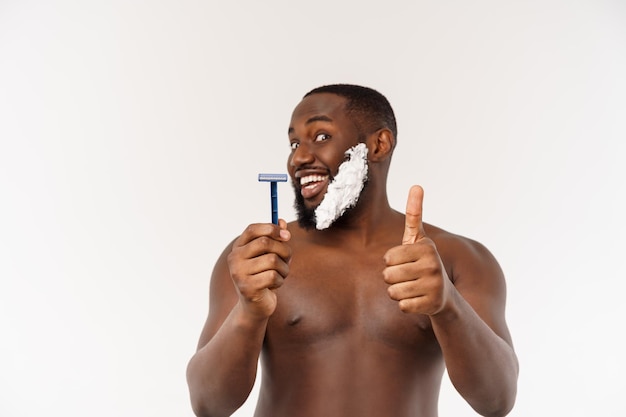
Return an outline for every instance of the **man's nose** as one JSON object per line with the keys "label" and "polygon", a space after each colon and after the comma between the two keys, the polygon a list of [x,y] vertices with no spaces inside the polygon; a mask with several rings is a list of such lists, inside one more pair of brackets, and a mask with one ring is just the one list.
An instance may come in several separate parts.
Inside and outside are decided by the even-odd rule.
{"label": "man's nose", "polygon": [[315,156],[308,145],[304,144],[300,144],[293,152],[290,162],[291,166],[296,167],[302,166],[311,163],[315,161]]}

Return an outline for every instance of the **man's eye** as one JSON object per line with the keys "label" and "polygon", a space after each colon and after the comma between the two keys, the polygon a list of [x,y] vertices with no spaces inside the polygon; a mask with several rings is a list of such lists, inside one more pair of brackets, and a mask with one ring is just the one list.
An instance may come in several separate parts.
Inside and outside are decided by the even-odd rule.
{"label": "man's eye", "polygon": [[291,142],[290,145],[291,150],[294,150],[298,148],[299,147],[299,143],[297,142]]}
{"label": "man's eye", "polygon": [[320,133],[315,136],[315,141],[318,142],[324,141],[330,139],[330,135],[324,133]]}

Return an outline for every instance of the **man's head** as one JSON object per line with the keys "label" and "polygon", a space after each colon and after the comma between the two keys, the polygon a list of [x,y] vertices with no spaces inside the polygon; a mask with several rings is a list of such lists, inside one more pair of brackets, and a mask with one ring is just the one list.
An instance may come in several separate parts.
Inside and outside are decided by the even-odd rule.
{"label": "man's head", "polygon": [[[396,123],[393,111],[386,98],[374,90],[364,87],[342,84],[319,87],[306,94],[303,99],[294,110],[289,129],[289,138],[292,150],[288,162],[288,169],[291,176],[296,194],[296,208],[301,226],[309,228],[316,225],[316,210],[324,199],[327,208],[329,199],[340,200],[344,193],[357,193],[353,200],[357,201],[368,175],[363,176],[359,189],[347,192],[345,188],[338,192],[336,187],[329,187],[329,183],[338,184],[342,181],[334,180],[346,158],[346,152],[361,143],[366,144],[365,155],[362,164],[366,173],[369,167],[374,165],[374,183],[379,184],[385,180],[389,160],[395,144]],[[340,208],[339,212],[343,213],[347,208]]]}
{"label": "man's head", "polygon": [[314,94],[329,93],[337,95],[346,99],[345,110],[348,115],[361,130],[361,134],[364,135],[375,131],[381,128],[388,128],[393,134],[394,138],[397,138],[397,128],[395,116],[392,108],[385,96],[373,89],[361,86],[348,84],[332,84],[316,88],[307,93],[303,98],[305,98]]}

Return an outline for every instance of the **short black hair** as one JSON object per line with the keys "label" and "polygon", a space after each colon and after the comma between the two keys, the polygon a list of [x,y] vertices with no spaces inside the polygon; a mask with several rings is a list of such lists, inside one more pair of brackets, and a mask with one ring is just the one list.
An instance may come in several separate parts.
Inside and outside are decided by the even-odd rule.
{"label": "short black hair", "polygon": [[323,93],[332,93],[347,99],[346,106],[346,110],[351,117],[357,119],[359,125],[363,125],[368,131],[362,134],[371,133],[382,128],[390,129],[397,141],[397,127],[394,112],[388,100],[379,92],[371,88],[356,85],[346,84],[331,84],[319,87],[312,90],[305,94],[304,98],[314,94]]}

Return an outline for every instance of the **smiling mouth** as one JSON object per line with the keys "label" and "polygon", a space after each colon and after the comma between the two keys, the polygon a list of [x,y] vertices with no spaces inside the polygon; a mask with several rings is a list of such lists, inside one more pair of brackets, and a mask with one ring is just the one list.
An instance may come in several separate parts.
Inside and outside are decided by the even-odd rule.
{"label": "smiling mouth", "polygon": [[300,185],[301,189],[300,191],[303,198],[308,199],[312,198],[319,194],[325,188],[328,183],[329,179],[329,175],[319,175],[310,175],[304,176],[300,178]]}

